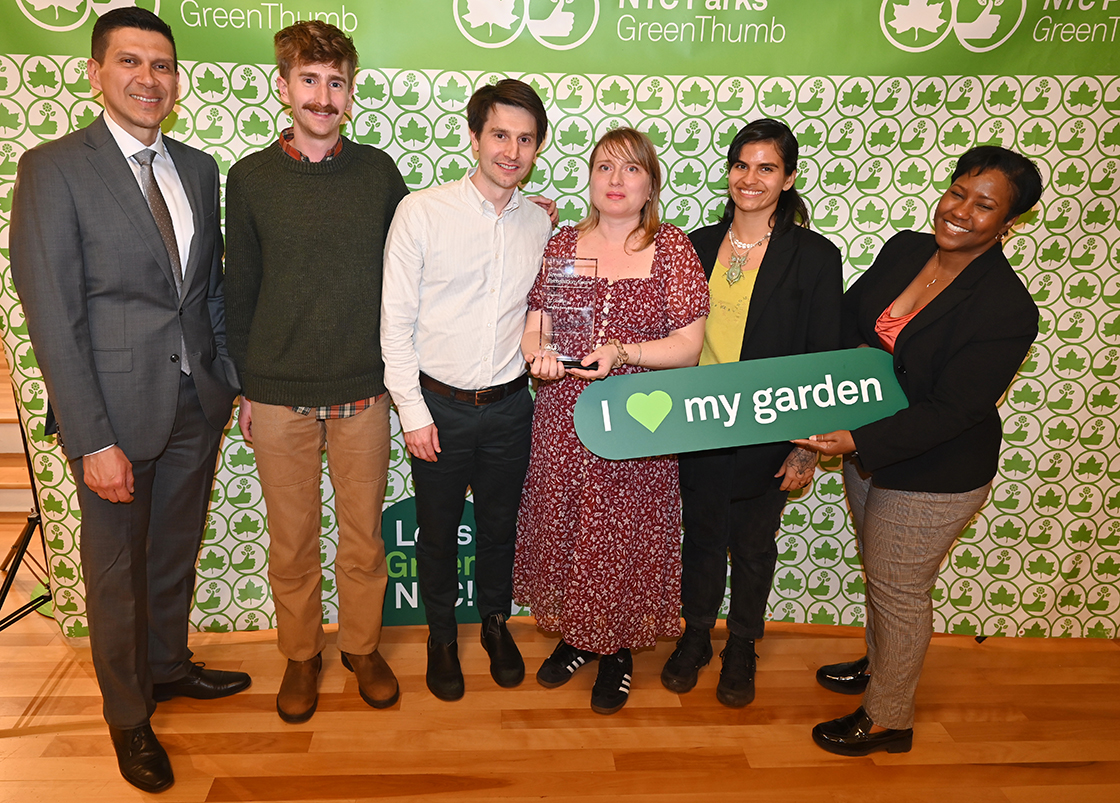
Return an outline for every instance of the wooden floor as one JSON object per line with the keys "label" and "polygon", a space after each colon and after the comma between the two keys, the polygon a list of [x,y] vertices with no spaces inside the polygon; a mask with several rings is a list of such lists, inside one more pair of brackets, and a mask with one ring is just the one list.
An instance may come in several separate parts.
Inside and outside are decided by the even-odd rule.
{"label": "wooden floor", "polygon": [[[461,628],[460,647],[468,694],[458,703],[439,702],[424,688],[425,632],[419,628],[387,628],[381,649],[402,683],[400,703],[378,712],[364,705],[332,642],[326,652],[318,713],[305,725],[284,725],[274,711],[274,697],[284,667],[272,632],[193,635],[195,658],[215,667],[246,670],[255,678],[251,690],[224,701],[161,703],[152,723],[171,756],[177,781],[161,801],[485,801],[765,801],[989,803],[1120,802],[1120,644],[1113,641],[992,639],[980,644],[968,637],[935,636],[919,693],[914,750],[908,754],[845,759],[820,751],[808,738],[812,724],[853,711],[859,700],[830,693],[816,686],[812,675],[819,664],[856,657],[863,651],[861,629],[774,624],[760,645],[757,701],[743,710],[724,709],[713,697],[718,671],[706,669],[694,691],[681,697],[662,689],[657,673],[673,647],[669,641],[635,655],[635,686],[626,709],[611,717],[598,716],[588,708],[595,667],[586,668],[562,689],[544,690],[531,676],[555,643],[525,618],[510,625],[525,655],[530,675],[518,690],[501,690],[490,679],[476,626]],[[75,803],[136,800],[150,797],[129,786],[118,776],[87,648],[68,646],[50,620],[35,614],[0,634],[0,801]],[[32,580],[21,570],[6,612],[28,599]],[[0,529],[0,552],[6,553],[10,528]]]}

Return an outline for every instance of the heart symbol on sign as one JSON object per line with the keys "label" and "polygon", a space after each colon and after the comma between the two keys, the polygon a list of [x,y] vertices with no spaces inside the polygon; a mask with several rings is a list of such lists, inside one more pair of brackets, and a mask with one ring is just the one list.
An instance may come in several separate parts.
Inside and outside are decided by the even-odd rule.
{"label": "heart symbol on sign", "polygon": [[643,393],[634,393],[627,399],[626,408],[628,414],[652,433],[656,431],[672,409],[673,403],[668,393],[657,390],[647,395]]}

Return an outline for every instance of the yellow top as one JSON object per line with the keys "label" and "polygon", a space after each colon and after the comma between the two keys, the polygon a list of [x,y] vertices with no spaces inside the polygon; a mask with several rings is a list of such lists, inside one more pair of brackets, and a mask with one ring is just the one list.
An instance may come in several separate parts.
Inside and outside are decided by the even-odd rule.
{"label": "yellow top", "polygon": [[706,324],[703,348],[699,362],[701,366],[739,361],[751,297],[757,276],[757,268],[745,268],[740,279],[733,285],[729,285],[726,278],[727,268],[717,260],[709,280],[711,308]]}

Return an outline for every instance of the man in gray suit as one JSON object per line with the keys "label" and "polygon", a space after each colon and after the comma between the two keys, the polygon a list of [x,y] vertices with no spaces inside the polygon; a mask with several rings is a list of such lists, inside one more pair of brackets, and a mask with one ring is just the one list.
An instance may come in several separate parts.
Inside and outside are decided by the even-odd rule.
{"label": "man in gray suit", "polygon": [[180,696],[208,699],[234,694],[250,685],[248,674],[207,669],[192,662],[187,637],[194,573],[219,442],[238,388],[237,374],[226,352],[216,163],[207,155],[162,136],[160,127],[178,97],[177,62],[171,28],[149,11],[131,7],[107,12],[94,26],[88,72],[92,87],[102,93],[106,112],[89,127],[26,152],[19,163],[10,232],[10,262],[64,449],[73,469],[82,513],[81,552],[93,662],[122,776],[144,791],[160,791],[174,783],[170,763],[149,725],[156,702]]}

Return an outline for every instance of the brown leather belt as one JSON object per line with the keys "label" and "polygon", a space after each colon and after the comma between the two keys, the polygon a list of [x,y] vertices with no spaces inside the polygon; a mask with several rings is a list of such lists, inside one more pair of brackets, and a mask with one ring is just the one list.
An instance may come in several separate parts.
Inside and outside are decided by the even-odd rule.
{"label": "brown leather belt", "polygon": [[526,387],[528,383],[528,375],[524,374],[516,379],[502,385],[475,390],[458,389],[440,382],[423,373],[419,373],[419,382],[422,388],[449,398],[455,401],[460,401],[479,406],[497,402],[509,396]]}

